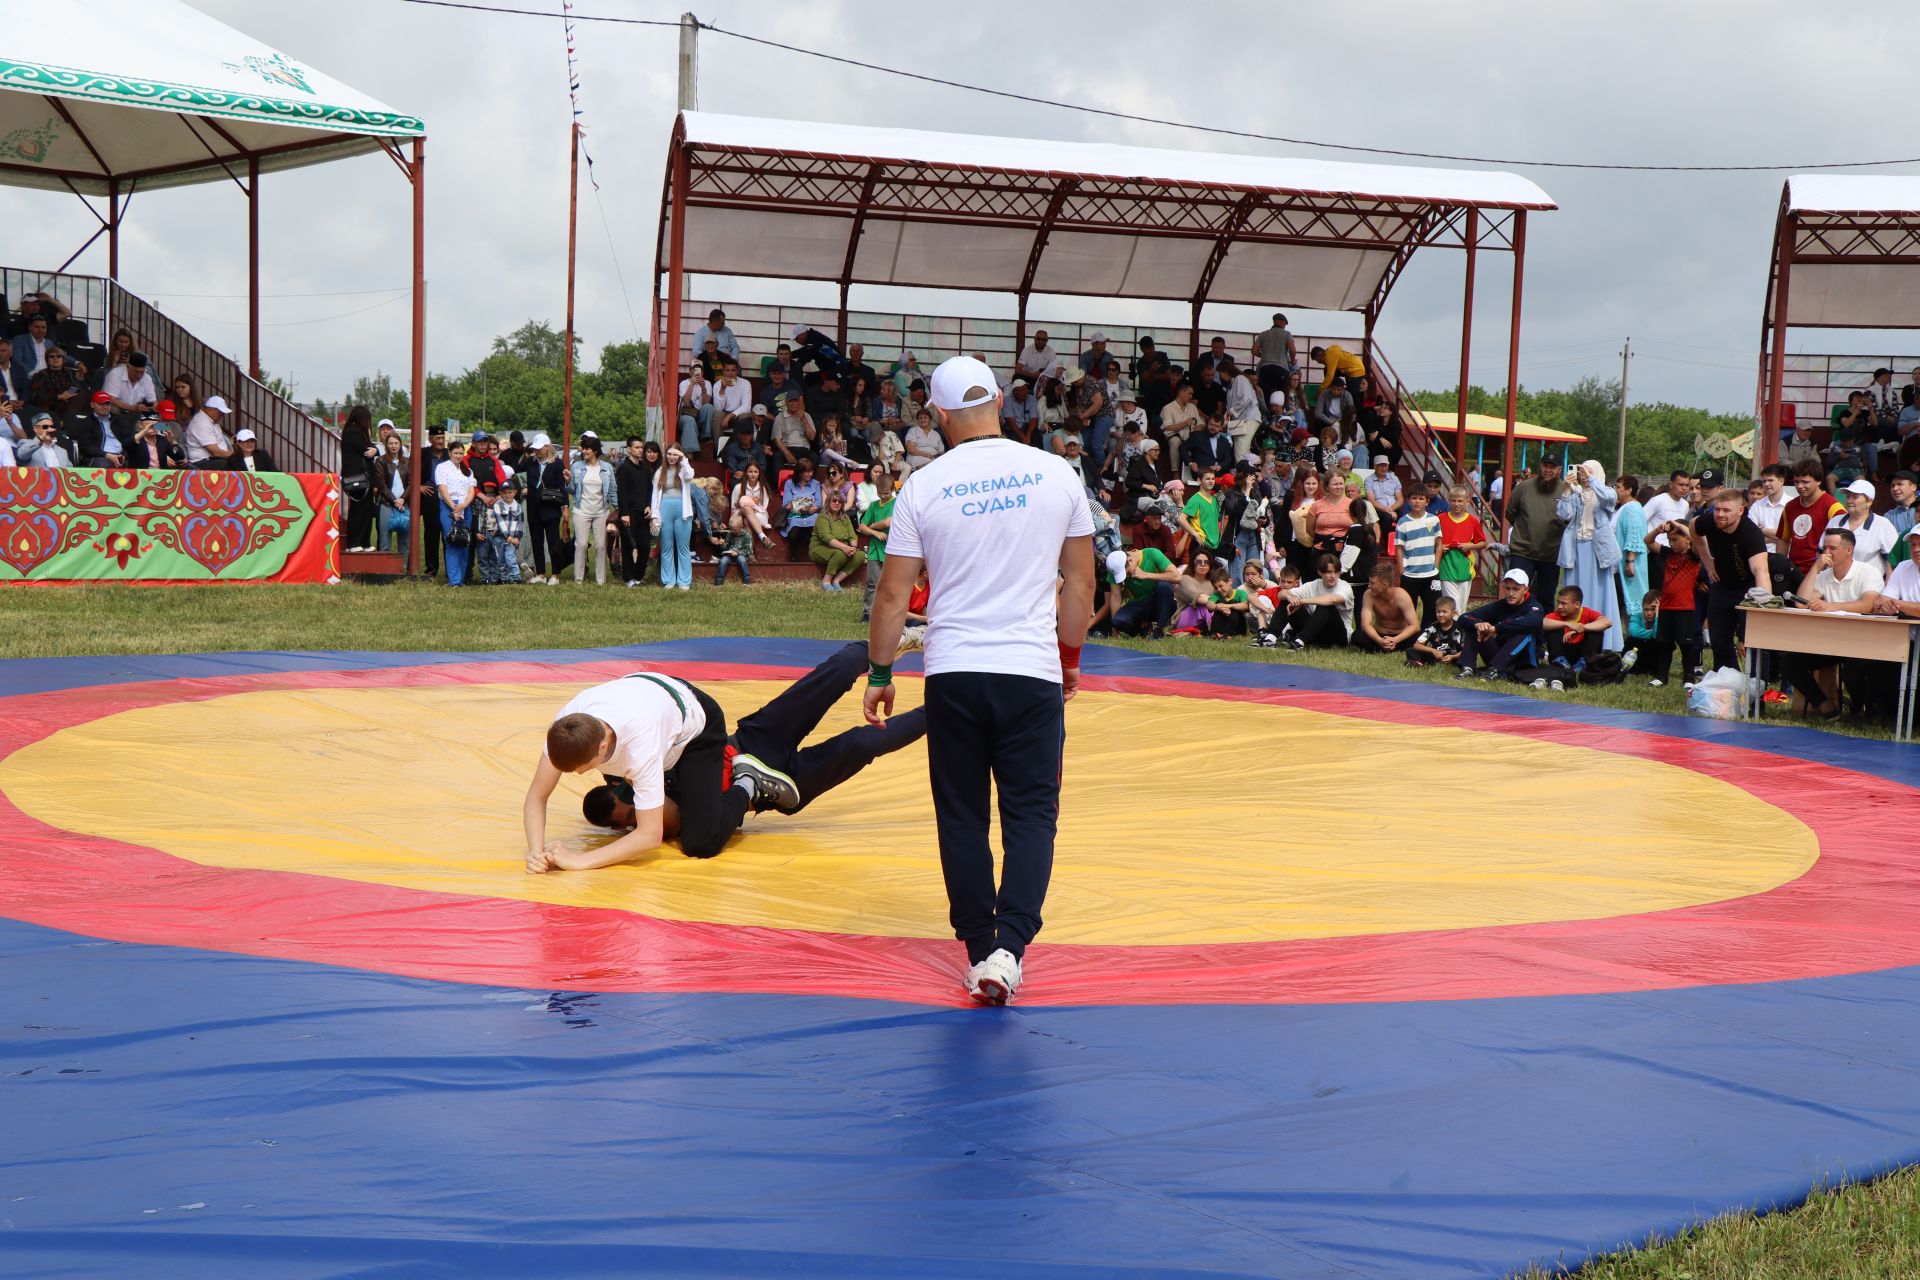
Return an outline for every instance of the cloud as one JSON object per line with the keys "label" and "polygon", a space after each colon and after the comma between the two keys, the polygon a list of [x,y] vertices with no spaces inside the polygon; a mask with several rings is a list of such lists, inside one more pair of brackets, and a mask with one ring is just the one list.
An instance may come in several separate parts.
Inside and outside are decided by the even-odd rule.
{"label": "cloud", "polygon": [[[958,24],[881,0],[786,6],[716,0],[697,11],[721,26],[893,66],[1128,111],[1286,135],[1471,154],[1638,163],[1802,162],[1912,152],[1895,91],[1905,73],[1903,6],[1877,2],[1833,9],[1709,0],[1683,5],[1582,0],[1550,6],[1495,0],[1467,7],[1357,1],[1330,12],[1238,3],[1189,11],[1133,0],[1089,7],[1038,0]],[[306,6],[199,0],[208,13],[392,105],[421,115],[428,123],[429,367],[455,371],[528,316],[560,322],[564,306],[568,110],[559,24],[369,0]],[[1741,410],[1752,406],[1761,291],[1782,174],[1669,175],[1524,169],[1563,206],[1531,222],[1521,370],[1529,385],[1564,384],[1587,372],[1616,375],[1622,336],[1651,357],[1634,366],[1635,395]],[[340,396],[356,373],[406,370],[409,333],[405,301],[363,308],[409,281],[410,202],[406,185],[383,157],[371,157],[267,178],[262,184],[264,361],[307,395]],[[675,31],[585,22],[580,29],[581,75],[601,191],[581,190],[578,325],[590,349],[646,329],[665,144],[673,113]],[[705,33],[700,46],[700,105],[708,110],[958,131],[1339,158],[1336,153],[1118,122],[902,80]],[[244,354],[245,208],[226,183],[137,197],[122,248],[123,277],[224,350]],[[1381,344],[1412,383],[1450,385],[1458,368],[1460,255],[1429,251],[1406,275],[1381,320]],[[93,223],[68,197],[1,191],[11,266],[53,266],[90,234]],[[1506,266],[1484,258],[1475,321],[1475,379],[1504,377]],[[928,306],[1011,315],[1010,300],[862,289],[854,306]],[[1049,302],[1048,313],[1184,325],[1184,305]],[[831,285],[734,281],[723,297],[830,303]],[[1209,308],[1206,323],[1258,325],[1259,309]],[[582,0],[587,12],[636,13],[630,6]],[[616,280],[609,229],[630,297]],[[1820,338],[1842,351],[1867,339]]]}

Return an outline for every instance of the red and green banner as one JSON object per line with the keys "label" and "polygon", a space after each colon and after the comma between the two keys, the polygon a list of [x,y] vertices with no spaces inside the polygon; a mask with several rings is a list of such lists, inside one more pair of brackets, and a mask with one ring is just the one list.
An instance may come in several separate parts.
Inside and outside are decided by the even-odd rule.
{"label": "red and green banner", "polygon": [[0,468],[0,585],[92,581],[187,583],[256,581],[330,583],[339,581],[338,482],[333,475],[208,471]]}

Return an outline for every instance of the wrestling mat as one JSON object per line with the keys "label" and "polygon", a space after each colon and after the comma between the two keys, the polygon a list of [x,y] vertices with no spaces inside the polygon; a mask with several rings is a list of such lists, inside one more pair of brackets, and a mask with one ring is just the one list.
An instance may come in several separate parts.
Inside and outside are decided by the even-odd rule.
{"label": "wrestling mat", "polygon": [[[1584,1258],[1735,1207],[1790,1205],[1817,1183],[1920,1161],[1920,750],[1790,729],[1690,721],[1260,664],[1188,661],[1089,647],[1085,692],[1071,704],[1062,827],[1048,921],[1015,1007],[961,1008],[962,950],[948,936],[921,745],[887,758],[796,816],[760,815],[717,860],[662,855],[597,873],[523,875],[518,808],[546,720],[580,686],[650,667],[697,681],[737,718],[833,650],[826,642],[721,639],[588,651],[470,654],[290,653],[29,661],[0,665],[0,1254],[9,1275],[684,1275],[1480,1277]],[[577,814],[584,779],[567,778],[551,809],[555,835],[599,841]],[[851,692],[819,732],[858,722]]]}

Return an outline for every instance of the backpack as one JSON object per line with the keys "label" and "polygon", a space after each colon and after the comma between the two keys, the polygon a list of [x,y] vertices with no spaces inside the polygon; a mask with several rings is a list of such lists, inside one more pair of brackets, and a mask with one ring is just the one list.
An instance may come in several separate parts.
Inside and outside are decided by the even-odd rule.
{"label": "backpack", "polygon": [[1586,659],[1580,675],[1580,683],[1590,685],[1616,684],[1623,680],[1624,674],[1621,654],[1613,651],[1603,651]]}

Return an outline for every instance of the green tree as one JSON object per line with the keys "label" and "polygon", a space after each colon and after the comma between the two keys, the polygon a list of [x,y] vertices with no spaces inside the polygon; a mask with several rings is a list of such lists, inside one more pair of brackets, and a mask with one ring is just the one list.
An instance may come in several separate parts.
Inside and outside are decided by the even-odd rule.
{"label": "green tree", "polygon": [[[493,355],[514,356],[531,367],[559,370],[563,367],[566,343],[564,333],[557,331],[547,322],[529,320],[511,334],[495,338],[492,348]],[[574,337],[576,356],[580,340],[577,331]]]}

